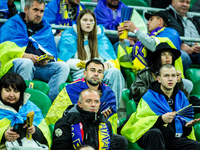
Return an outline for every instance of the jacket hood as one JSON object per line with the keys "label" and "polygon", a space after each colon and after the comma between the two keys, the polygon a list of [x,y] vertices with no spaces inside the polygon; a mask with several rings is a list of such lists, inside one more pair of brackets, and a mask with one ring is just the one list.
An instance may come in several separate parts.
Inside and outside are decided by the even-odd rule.
{"label": "jacket hood", "polygon": [[[162,91],[160,87],[160,83],[157,81],[155,81],[151,83],[149,87],[149,89],[158,93],[164,95],[166,99],[168,99],[167,95],[165,95],[163,91]],[[172,99],[174,99],[179,90],[177,83],[174,88],[173,92],[171,96]]]}

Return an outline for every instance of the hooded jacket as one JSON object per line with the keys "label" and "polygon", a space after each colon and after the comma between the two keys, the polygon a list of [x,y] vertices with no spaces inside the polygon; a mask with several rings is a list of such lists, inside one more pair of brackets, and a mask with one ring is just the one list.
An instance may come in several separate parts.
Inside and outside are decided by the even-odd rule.
{"label": "hooded jacket", "polygon": [[192,120],[193,116],[187,117],[176,115],[173,120],[172,123],[165,124],[162,119],[161,116],[169,112],[177,111],[189,105],[189,103],[184,93],[179,90],[177,84],[174,88],[173,95],[169,98],[162,92],[160,88],[160,84],[156,81],[152,83],[149,89],[146,94],[144,94],[139,103],[137,107],[137,109],[135,113],[133,113],[127,122],[124,126],[121,131],[121,134],[127,138],[130,142],[134,143],[144,135],[149,129],[154,128],[159,128],[162,133],[166,141],[168,139],[177,137],[177,138],[189,136],[187,137],[195,140],[194,132],[193,132],[192,128],[186,128],[185,126],[186,122],[188,122]]}
{"label": "hooded jacket", "polygon": [[[132,96],[134,100],[134,101],[139,102],[139,101],[141,98],[147,91],[151,82],[155,81],[155,79],[158,80],[156,79],[157,75],[153,73],[152,72],[149,68],[150,67],[148,67],[144,68],[144,69],[137,72],[137,75],[135,80],[132,84],[130,88],[131,94],[132,92]],[[177,83],[179,88],[183,93],[184,91],[184,93],[189,100],[189,94],[184,86],[183,82],[182,81],[178,83]]]}

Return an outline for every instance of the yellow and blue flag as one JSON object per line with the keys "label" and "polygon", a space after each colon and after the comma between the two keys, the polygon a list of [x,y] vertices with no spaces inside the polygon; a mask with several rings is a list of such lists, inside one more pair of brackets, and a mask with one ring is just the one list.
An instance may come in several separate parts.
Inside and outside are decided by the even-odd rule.
{"label": "yellow and blue flag", "polygon": [[[80,79],[79,79],[69,84],[62,90],[54,101],[52,105],[49,110],[45,119],[48,125],[53,124],[55,124],[58,119],[62,117],[64,112],[67,108],[69,105],[76,104],[79,98],[79,94],[84,90],[89,88],[87,84],[86,83],[84,78]],[[103,83],[100,83],[100,88],[102,92],[102,96],[100,100],[102,105],[105,103],[113,108],[112,111],[112,115],[111,113],[108,119],[110,122],[113,128],[113,132],[116,133],[117,125],[117,119],[118,121],[116,106],[116,100],[114,92],[110,89],[111,88]]]}
{"label": "yellow and blue flag", "polygon": [[[65,62],[75,55],[75,54],[77,51],[77,34],[72,27],[71,29],[67,29],[62,33],[61,38],[59,42],[58,51],[58,60],[65,61]],[[110,62],[111,62],[114,67],[120,69],[119,63],[115,52],[111,43],[104,33],[103,26],[99,26],[101,30],[101,32],[97,35],[98,45],[98,52],[100,56],[101,57]],[[87,41],[83,43],[86,45],[88,45],[88,41]]]}
{"label": "yellow and blue flag", "polygon": [[[124,126],[121,131],[122,135],[126,137],[130,142],[134,143],[144,135],[156,122],[159,116],[172,111],[165,98],[164,95],[158,93],[154,91],[149,89],[147,93],[142,97],[138,105],[136,112],[132,114],[130,118],[126,124]],[[189,105],[187,98],[184,93],[179,90],[175,97],[175,111],[177,111],[184,107]],[[178,115],[177,114],[174,118],[175,122],[175,126],[176,134],[182,135],[183,131],[183,127],[185,123],[192,120],[191,118],[185,117]],[[195,138],[194,133],[195,132],[191,132],[192,136],[190,134],[190,137]],[[167,124],[162,125],[167,127]]]}
{"label": "yellow and blue flag", "polygon": [[49,128],[46,123],[44,119],[40,109],[32,102],[28,100],[27,103],[22,106],[18,112],[17,112],[13,109],[9,108],[11,107],[6,107],[1,101],[0,104],[0,142],[2,138],[5,131],[11,126],[13,127],[16,124],[23,124],[25,120],[26,122],[27,116],[27,114],[32,111],[34,111],[34,116],[33,125],[39,128],[43,134],[47,141],[49,147],[51,144],[51,136]]}

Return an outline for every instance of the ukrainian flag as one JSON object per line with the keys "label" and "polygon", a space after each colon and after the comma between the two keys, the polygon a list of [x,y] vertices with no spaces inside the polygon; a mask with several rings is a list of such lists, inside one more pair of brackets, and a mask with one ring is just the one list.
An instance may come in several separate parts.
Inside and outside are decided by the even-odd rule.
{"label": "ukrainian flag", "polygon": [[[52,105],[49,110],[45,119],[48,125],[53,124],[55,124],[58,119],[62,117],[64,112],[67,108],[69,105],[76,104],[79,98],[79,94],[84,90],[89,88],[87,84],[86,83],[84,78],[80,79],[79,79],[73,82],[68,85],[62,90],[54,101]],[[116,134],[117,126],[117,119],[118,121],[116,106],[116,100],[114,92],[110,89],[110,87],[104,84],[100,84],[100,88],[103,93],[102,92],[102,96],[100,100],[102,105],[105,101],[105,103],[113,108],[112,113],[112,115],[111,113],[108,120],[109,120],[113,128],[113,130]]]}
{"label": "ukrainian flag", "polygon": [[32,111],[34,111],[34,116],[33,125],[39,128],[40,130],[43,134],[47,141],[49,148],[51,145],[51,136],[49,128],[46,123],[42,115],[41,111],[35,104],[28,100],[27,103],[22,106],[18,112],[17,113],[14,109],[10,109],[10,107],[6,107],[1,101],[0,104],[0,144],[4,133],[8,128],[12,127],[16,124],[23,124],[25,120],[26,122],[27,116],[27,114]]}

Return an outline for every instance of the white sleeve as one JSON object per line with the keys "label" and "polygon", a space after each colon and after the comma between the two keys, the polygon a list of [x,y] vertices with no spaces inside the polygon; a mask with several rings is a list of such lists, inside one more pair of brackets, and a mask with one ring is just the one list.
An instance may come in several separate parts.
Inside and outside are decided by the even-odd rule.
{"label": "white sleeve", "polygon": [[70,69],[75,70],[79,70],[80,68],[76,66],[81,60],[80,59],[76,59],[73,58],[69,59],[66,63],[69,65]]}

